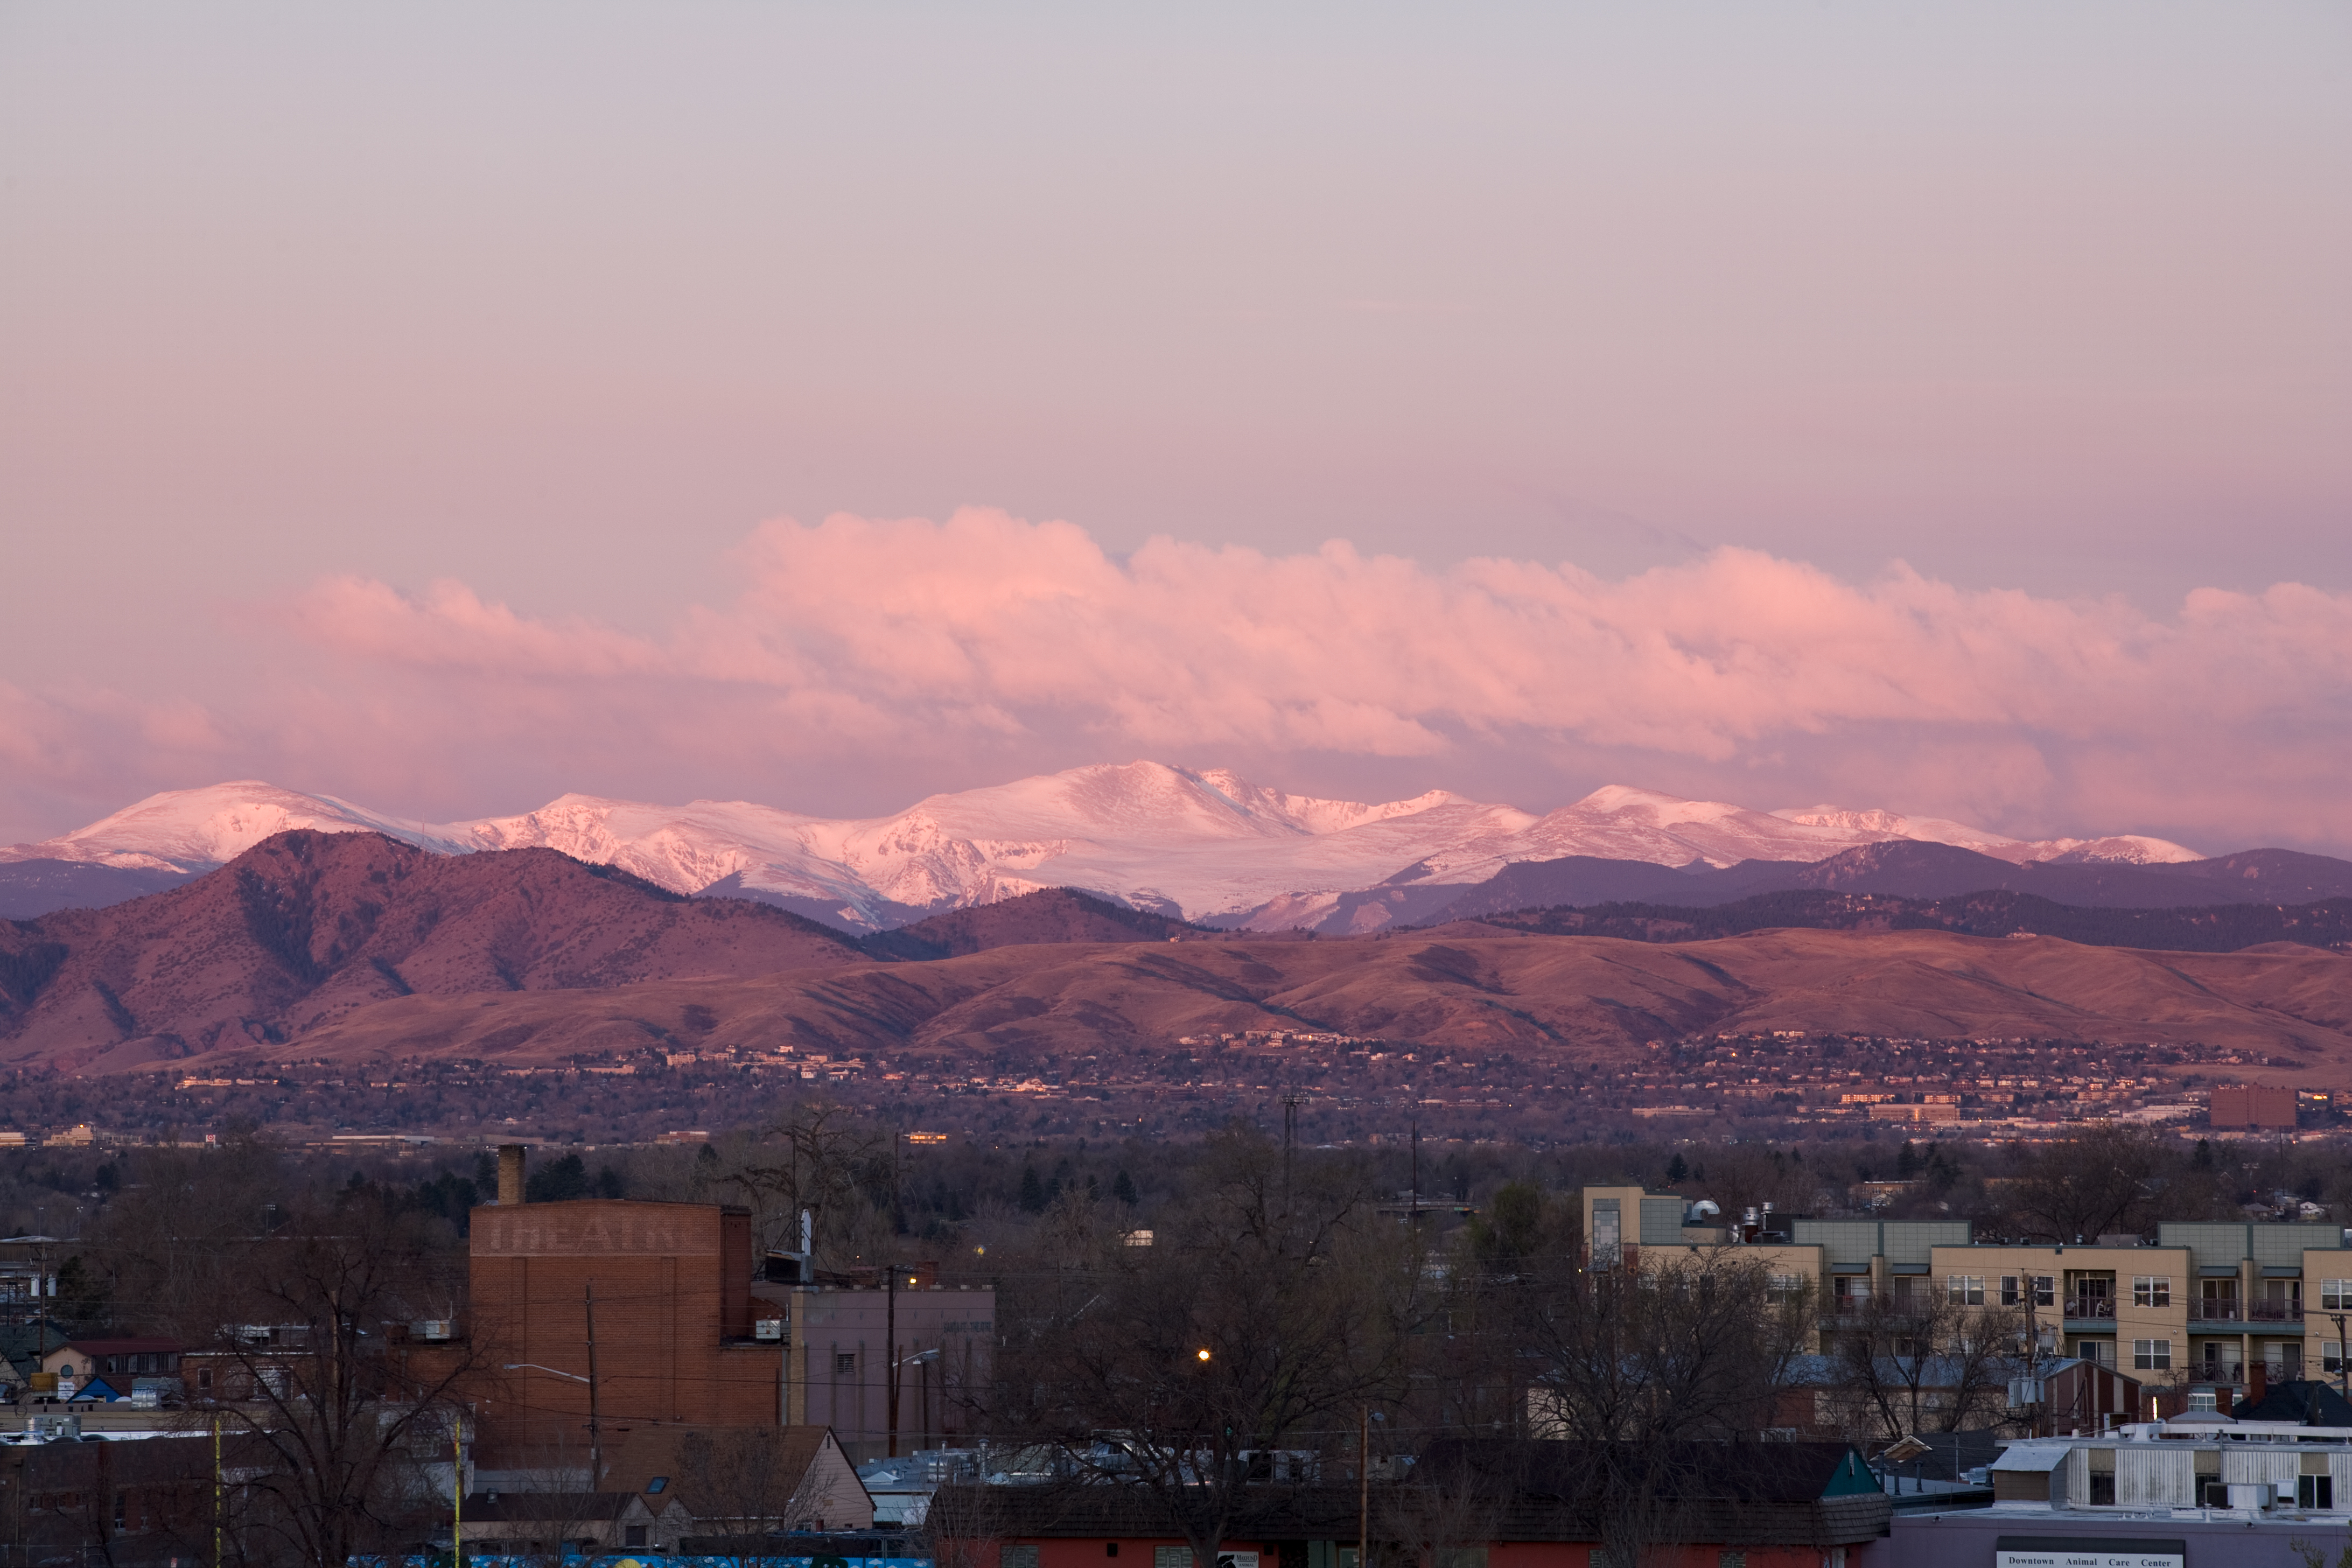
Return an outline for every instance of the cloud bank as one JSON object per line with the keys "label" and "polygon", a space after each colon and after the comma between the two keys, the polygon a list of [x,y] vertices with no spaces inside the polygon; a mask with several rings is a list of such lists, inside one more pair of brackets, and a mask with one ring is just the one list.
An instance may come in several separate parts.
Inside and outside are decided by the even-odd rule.
{"label": "cloud bank", "polygon": [[305,767],[375,801],[353,776],[421,792],[539,769],[599,793],[740,793],[793,805],[789,784],[825,768],[866,781],[877,812],[934,787],[1130,754],[1311,769],[1316,784],[1410,773],[1471,793],[1506,774],[1524,786],[1534,756],[1565,799],[1606,778],[1773,805],[1835,797],[1962,816],[2016,831],[2161,831],[2216,849],[2259,841],[2352,848],[2341,781],[2352,750],[2352,598],[2285,583],[2257,595],[2200,589],[2166,616],[2125,601],[1962,590],[1898,567],[1872,584],[1847,583],[1806,564],[1737,549],[1613,582],[1569,565],[1484,558],[1443,572],[1335,542],[1286,556],[1162,539],[1115,560],[1077,526],[967,509],[942,521],[836,517],[763,525],[734,552],[740,594],[652,637],[580,620],[532,620],[451,581],[416,595],[350,576],[319,583],[269,616],[298,651],[247,700],[55,700],[0,691],[0,756],[53,792],[79,793],[108,771],[161,758],[196,771],[174,783]]}

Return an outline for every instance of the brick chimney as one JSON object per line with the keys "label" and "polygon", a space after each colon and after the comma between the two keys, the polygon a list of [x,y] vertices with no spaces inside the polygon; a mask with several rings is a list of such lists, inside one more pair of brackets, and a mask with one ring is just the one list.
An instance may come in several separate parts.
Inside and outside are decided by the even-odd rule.
{"label": "brick chimney", "polygon": [[2258,1356],[2251,1360],[2248,1369],[2248,1402],[2258,1406],[2265,1399],[2267,1393],[2267,1363]]}
{"label": "brick chimney", "polygon": [[511,1143],[499,1146],[499,1182],[498,1203],[502,1206],[521,1205],[525,1200],[526,1176],[526,1145]]}

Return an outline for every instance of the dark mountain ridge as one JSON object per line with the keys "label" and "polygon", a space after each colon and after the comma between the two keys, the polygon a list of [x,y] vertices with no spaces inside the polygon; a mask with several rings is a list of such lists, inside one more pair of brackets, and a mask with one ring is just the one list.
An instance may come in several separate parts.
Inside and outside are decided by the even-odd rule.
{"label": "dark mountain ridge", "polygon": [[689,900],[620,870],[538,848],[457,857],[436,855],[379,835],[299,831],[274,836],[224,867],[177,888],[99,910],[69,910],[0,924],[0,1059],[89,1059],[131,1044],[165,1059],[233,1041],[279,1042],[374,1002],[407,995],[629,985],[659,979],[743,976],[868,961],[840,933],[785,911],[740,900]]}

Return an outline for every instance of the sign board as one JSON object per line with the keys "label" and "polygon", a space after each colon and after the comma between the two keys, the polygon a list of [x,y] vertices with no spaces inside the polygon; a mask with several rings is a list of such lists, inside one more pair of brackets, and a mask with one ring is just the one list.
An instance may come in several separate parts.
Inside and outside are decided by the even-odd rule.
{"label": "sign board", "polygon": [[1995,1542],[1994,1568],[2185,1568],[2186,1541],[2004,1536]]}

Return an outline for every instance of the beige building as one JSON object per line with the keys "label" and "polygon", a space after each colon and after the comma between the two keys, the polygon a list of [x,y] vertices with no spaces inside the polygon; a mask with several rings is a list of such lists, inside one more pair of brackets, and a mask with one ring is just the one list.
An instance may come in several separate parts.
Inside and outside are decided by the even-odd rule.
{"label": "beige building", "polygon": [[2154,1245],[2112,1237],[2103,1244],[2018,1246],[1975,1243],[1968,1222],[1788,1218],[1765,1213],[1724,1216],[1709,1205],[1635,1187],[1593,1187],[1582,1193],[1588,1267],[1651,1266],[1665,1258],[1731,1248],[1763,1262],[1791,1289],[1810,1283],[1822,1305],[1815,1347],[1874,1298],[1934,1290],[1958,1306],[2020,1312],[2047,1349],[2113,1367],[2144,1384],[2187,1386],[2194,1405],[2227,1404],[2226,1391],[2248,1384],[2258,1363],[2270,1382],[2339,1372],[2352,1309],[2352,1253],[2346,1228],[2330,1224],[2164,1222]]}

